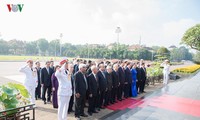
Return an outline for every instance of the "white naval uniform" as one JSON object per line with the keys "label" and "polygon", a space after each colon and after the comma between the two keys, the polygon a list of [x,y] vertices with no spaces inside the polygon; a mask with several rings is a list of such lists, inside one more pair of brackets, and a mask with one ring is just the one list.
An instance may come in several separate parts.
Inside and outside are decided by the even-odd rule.
{"label": "white naval uniform", "polygon": [[166,63],[160,65],[164,67],[163,70],[163,84],[166,84],[164,85],[168,84],[169,76],[170,70],[169,72],[170,65],[168,64],[164,64]]}
{"label": "white naval uniform", "polygon": [[68,109],[70,98],[72,94],[72,90],[71,79],[69,75],[67,73],[66,75],[65,68],[65,64],[60,68],[60,72],[59,70],[56,71],[55,76],[57,77],[59,85],[58,90],[58,120],[66,120],[67,118]]}
{"label": "white naval uniform", "polygon": [[29,66],[25,65],[27,66],[21,67],[19,71],[25,74],[26,76],[23,84],[24,84],[25,87],[29,93],[31,97],[30,100],[31,103],[35,104],[35,90],[37,86],[38,81],[37,83],[38,76],[37,78],[37,72],[35,68],[32,68],[32,70]]}

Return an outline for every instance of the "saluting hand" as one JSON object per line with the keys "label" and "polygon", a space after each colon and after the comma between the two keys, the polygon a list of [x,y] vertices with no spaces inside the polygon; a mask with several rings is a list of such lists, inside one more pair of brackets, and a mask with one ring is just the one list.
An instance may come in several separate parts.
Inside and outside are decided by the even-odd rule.
{"label": "saluting hand", "polygon": [[81,94],[77,93],[74,95],[78,98],[81,96],[79,95]]}

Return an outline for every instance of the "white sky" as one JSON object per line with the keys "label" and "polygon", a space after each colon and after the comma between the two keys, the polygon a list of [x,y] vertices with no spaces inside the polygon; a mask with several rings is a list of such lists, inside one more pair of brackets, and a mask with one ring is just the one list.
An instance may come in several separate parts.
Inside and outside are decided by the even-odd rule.
{"label": "white sky", "polygon": [[[190,5],[188,9],[191,7],[195,8],[199,5],[185,3],[184,0],[176,0],[176,2],[171,2],[174,0],[169,0],[169,2],[164,2],[164,0],[94,0],[0,0],[0,28],[1,38],[8,40],[16,38],[17,39],[29,41],[36,40],[40,38],[44,38],[51,40],[58,38],[60,33],[63,33],[63,42],[69,42],[73,44],[81,44],[92,43],[109,44],[117,41],[117,37],[115,30],[117,26],[121,26],[122,32],[120,35],[120,43],[131,44],[137,44],[139,40],[139,36],[141,35],[142,43],[148,46],[157,45],[165,46],[176,45],[178,46],[183,33],[190,27],[200,22],[199,18],[195,12],[191,15],[182,10],[185,4]],[[14,13],[13,12],[9,13],[6,4],[9,3],[23,3],[24,5],[22,12]],[[192,3],[198,2],[194,0],[191,0]]]}

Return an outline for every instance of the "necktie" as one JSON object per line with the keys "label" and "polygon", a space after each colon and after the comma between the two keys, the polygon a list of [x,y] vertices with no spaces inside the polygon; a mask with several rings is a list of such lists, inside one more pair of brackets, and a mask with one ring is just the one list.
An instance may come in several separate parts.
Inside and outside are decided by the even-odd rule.
{"label": "necktie", "polygon": [[106,78],[104,72],[101,72],[104,78]]}
{"label": "necktie", "polygon": [[48,73],[49,75],[49,68],[46,68]]}
{"label": "necktie", "polygon": [[85,83],[86,85],[86,89],[88,89],[87,79],[86,79],[85,75],[83,75],[84,77]]}

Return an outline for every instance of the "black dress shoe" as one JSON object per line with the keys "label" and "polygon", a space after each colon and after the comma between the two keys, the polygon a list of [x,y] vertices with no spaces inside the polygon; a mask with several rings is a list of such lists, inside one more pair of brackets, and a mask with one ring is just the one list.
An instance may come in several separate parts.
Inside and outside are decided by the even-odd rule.
{"label": "black dress shoe", "polygon": [[88,117],[88,115],[84,114],[80,115],[83,117]]}
{"label": "black dress shoe", "polygon": [[93,113],[99,113],[97,111],[93,111]]}
{"label": "black dress shoe", "polygon": [[44,101],[44,104],[46,104],[46,101]]}
{"label": "black dress shoe", "polygon": [[92,116],[92,112],[88,112],[88,115],[91,116]]}
{"label": "black dress shoe", "polygon": [[100,109],[105,109],[105,107],[100,107]]}
{"label": "black dress shoe", "polygon": [[81,118],[80,117],[76,117],[75,116],[76,120],[81,120]]}
{"label": "black dress shoe", "polygon": [[100,111],[100,108],[97,108],[98,111]]}

